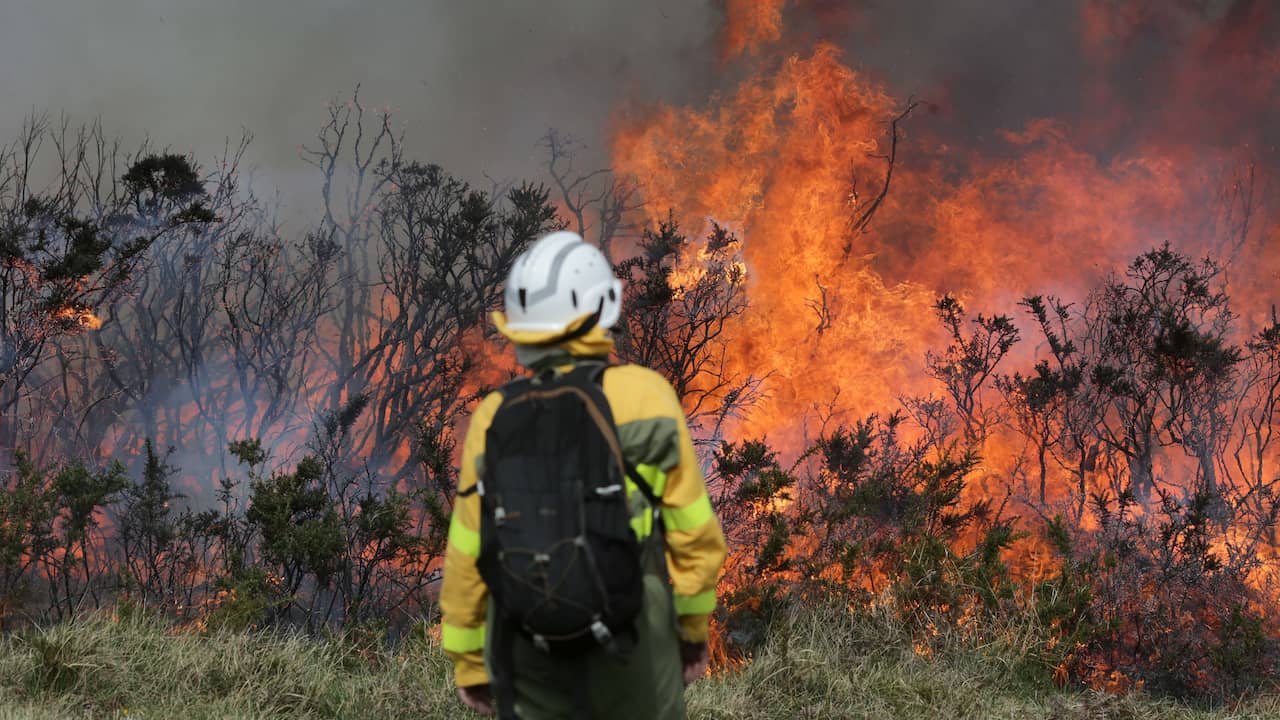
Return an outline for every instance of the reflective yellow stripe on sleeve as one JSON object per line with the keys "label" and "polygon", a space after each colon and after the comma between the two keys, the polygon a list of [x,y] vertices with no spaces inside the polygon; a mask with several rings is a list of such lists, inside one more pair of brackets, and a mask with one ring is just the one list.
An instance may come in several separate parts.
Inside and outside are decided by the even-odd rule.
{"label": "reflective yellow stripe on sleeve", "polygon": [[712,613],[716,606],[716,598],[714,589],[691,596],[674,595],[673,600],[677,615],[695,615]]}
{"label": "reflective yellow stripe on sleeve", "polygon": [[485,642],[485,624],[472,628],[464,628],[442,623],[441,630],[441,641],[442,647],[445,651],[457,653],[475,652],[483,649]]}
{"label": "reflective yellow stripe on sleeve", "polygon": [[[640,463],[636,468],[637,473],[643,478],[655,495],[660,497],[666,481],[666,473],[654,466]],[[650,536],[653,529],[653,516],[649,511],[632,516],[630,523],[631,527],[638,540],[642,540]],[[631,478],[627,477],[625,481],[629,497],[634,493],[640,492]],[[646,501],[645,506],[649,506]]]}
{"label": "reflective yellow stripe on sleeve", "polygon": [[684,507],[678,508],[662,508],[661,513],[665,527],[670,530],[683,531],[695,530],[711,520],[715,516],[708,496],[704,493],[699,499]]}
{"label": "reflective yellow stripe on sleeve", "polygon": [[655,497],[661,498],[665,489],[666,481],[666,474],[661,468],[651,465],[642,463],[636,465],[636,470],[639,475],[644,478]]}
{"label": "reflective yellow stripe on sleeve", "polygon": [[480,534],[463,526],[455,512],[451,520],[448,536],[448,543],[462,553],[470,557],[478,557],[480,549]]}
{"label": "reflective yellow stripe on sleeve", "polygon": [[648,537],[652,533],[653,521],[653,514],[646,512],[630,518],[630,525],[633,532],[638,540],[643,540]]}

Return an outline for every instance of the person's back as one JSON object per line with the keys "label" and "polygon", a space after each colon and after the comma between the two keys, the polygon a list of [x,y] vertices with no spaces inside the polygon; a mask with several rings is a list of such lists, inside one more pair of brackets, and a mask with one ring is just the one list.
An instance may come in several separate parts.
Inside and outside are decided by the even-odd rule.
{"label": "person's back", "polygon": [[[509,631],[475,564],[480,554],[481,503],[476,483],[485,475],[486,435],[505,398],[502,390],[488,395],[475,410],[464,446],[457,501],[451,523],[441,596],[442,644],[455,663],[455,679],[462,702],[483,713],[514,699],[514,709],[522,719],[595,717],[655,719],[684,717],[683,687],[706,668],[707,615],[715,608],[714,588],[725,553],[724,539],[707,495],[678,398],[667,381],[653,370],[633,365],[605,367],[612,344],[606,331],[617,319],[622,291],[599,252],[571,233],[555,233],[540,240],[515,262],[505,295],[508,315],[494,314],[500,331],[514,342],[520,362],[546,378],[585,365],[594,367],[610,409],[623,460],[637,481],[626,480],[632,528],[643,549],[643,604],[635,621],[634,646],[624,651],[596,644],[571,653],[537,646],[527,634]],[[639,483],[647,485],[658,501],[661,523],[656,525]]]}

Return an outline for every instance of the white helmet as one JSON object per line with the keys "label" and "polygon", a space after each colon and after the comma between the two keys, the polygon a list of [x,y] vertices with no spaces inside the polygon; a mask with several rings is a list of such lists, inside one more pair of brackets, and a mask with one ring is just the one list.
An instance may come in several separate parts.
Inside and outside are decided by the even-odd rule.
{"label": "white helmet", "polygon": [[619,318],[623,286],[613,275],[610,265],[601,251],[572,231],[557,231],[541,237],[514,261],[505,289],[504,296],[507,325],[511,330],[555,333],[563,331],[574,320],[591,313],[600,313],[596,326],[611,328]]}

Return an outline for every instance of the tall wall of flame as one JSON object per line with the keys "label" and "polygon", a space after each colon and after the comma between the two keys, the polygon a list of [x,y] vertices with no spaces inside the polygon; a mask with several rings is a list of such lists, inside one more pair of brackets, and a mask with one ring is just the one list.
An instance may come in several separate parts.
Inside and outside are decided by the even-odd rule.
{"label": "tall wall of flame", "polygon": [[[728,2],[722,48],[727,89],[696,105],[651,107],[618,115],[612,143],[615,166],[642,179],[649,211],[656,217],[673,208],[689,232],[700,233],[710,220],[729,224],[742,234],[748,267],[750,308],[732,330],[731,361],[739,372],[769,373],[764,398],[743,429],[750,433],[795,434],[801,418],[835,410],[861,413],[890,409],[901,394],[929,392],[922,373],[924,351],[938,340],[930,303],[942,293],[955,293],[975,312],[1016,314],[1016,300],[1029,293],[1048,293],[1079,301],[1104,274],[1122,269],[1136,254],[1166,242],[1195,256],[1208,253],[1234,264],[1228,276],[1240,315],[1259,323],[1279,296],[1276,217],[1266,202],[1277,157],[1274,144],[1279,106],[1275,15],[1263,2],[1237,2],[1195,11],[1149,3],[1081,2],[1054,47],[1072,47],[1080,66],[1040,80],[1065,98],[1061,115],[991,118],[981,128],[959,95],[982,92],[982,77],[935,78],[919,92],[920,105],[903,122],[890,193],[866,232],[849,233],[849,225],[882,185],[891,144],[889,121],[909,106],[911,90],[894,87],[883,71],[864,68],[850,40],[891,24],[872,11],[832,24],[830,3]],[[928,3],[894,4],[895,14]]]}

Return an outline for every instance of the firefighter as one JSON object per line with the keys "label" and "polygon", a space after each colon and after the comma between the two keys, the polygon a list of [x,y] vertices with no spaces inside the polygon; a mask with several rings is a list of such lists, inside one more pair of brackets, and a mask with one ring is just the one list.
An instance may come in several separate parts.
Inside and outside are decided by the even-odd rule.
{"label": "firefighter", "polygon": [[[715,587],[725,555],[725,540],[709,499],[680,402],[670,384],[655,371],[634,364],[609,367],[601,379],[624,458],[647,482],[659,505],[658,524],[642,494],[627,480],[632,531],[654,548],[644,575],[642,608],[636,622],[635,647],[624,655],[593,646],[580,655],[564,657],[541,650],[522,635],[513,639],[511,677],[495,677],[492,643],[496,613],[476,564],[480,549],[480,499],[472,492],[483,473],[486,431],[503,399],[499,391],[489,395],[475,408],[463,448],[457,499],[450,524],[441,597],[443,648],[452,659],[458,695],[463,704],[484,715],[495,714],[502,679],[512,682],[515,714],[524,720],[583,717],[655,720],[686,717],[682,689],[706,671],[709,615],[715,607]],[[542,237],[514,262],[504,293],[505,313],[492,313],[496,328],[513,343],[518,361],[531,372],[564,371],[584,363],[606,363],[614,345],[608,331],[619,319],[622,287],[602,253],[575,233],[560,231]]]}

